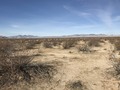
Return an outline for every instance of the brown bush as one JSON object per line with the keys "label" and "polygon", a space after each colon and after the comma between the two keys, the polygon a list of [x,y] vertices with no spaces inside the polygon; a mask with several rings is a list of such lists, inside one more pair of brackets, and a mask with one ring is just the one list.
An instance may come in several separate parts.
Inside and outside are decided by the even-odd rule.
{"label": "brown bush", "polygon": [[79,53],[80,51],[84,53],[86,53],[91,52],[90,47],[88,45],[84,45],[79,47],[78,48]]}
{"label": "brown bush", "polygon": [[113,69],[111,74],[116,78],[120,80],[120,60],[118,59],[119,60],[115,60],[111,63],[113,64],[113,67],[114,71]]}
{"label": "brown bush", "polygon": [[1,41],[0,48],[0,78],[1,76],[0,81],[0,86],[2,86],[6,84],[6,83],[9,84],[16,83],[20,75],[21,66],[22,68],[23,66],[28,64],[31,60],[30,58],[26,57],[13,57],[14,49],[14,44],[9,41]]}
{"label": "brown bush", "polygon": [[0,87],[5,87],[3,86],[9,85],[7,86],[13,85],[20,82],[26,81],[28,83],[33,82],[35,78],[39,78],[40,79],[49,81],[51,78],[52,80],[52,78],[56,71],[55,67],[53,65],[45,64],[47,63],[34,64],[30,63],[32,59],[29,56],[29,58],[25,56],[21,56],[23,57],[19,57],[9,58],[12,59],[8,62],[4,62],[6,61],[0,63]]}
{"label": "brown bush", "polygon": [[93,47],[91,46],[99,47],[100,45],[100,41],[98,40],[92,39],[94,40],[90,40],[88,43],[88,46]]}
{"label": "brown bush", "polygon": [[52,42],[44,42],[43,45],[45,48],[52,48],[53,45]]}
{"label": "brown bush", "polygon": [[69,89],[66,90],[88,90],[82,81],[79,80],[74,82],[70,82],[65,86]]}
{"label": "brown bush", "polygon": [[25,40],[28,41],[24,44],[26,44],[26,49],[34,49],[34,46],[39,43],[38,41],[34,40]]}
{"label": "brown bush", "polygon": [[17,83],[25,81],[25,82],[30,83],[32,81],[34,81],[34,78],[39,78],[45,80],[50,80],[52,78],[56,71],[56,69],[54,65],[50,65],[47,63],[34,63],[34,64],[31,62],[33,58],[33,57],[24,56],[20,56],[14,55],[15,52],[14,51],[13,44],[11,42],[7,41],[1,41],[0,48],[0,89],[5,87],[8,86],[8,87],[12,85],[17,84]]}
{"label": "brown bush", "polygon": [[114,43],[116,50],[120,50],[120,41]]}
{"label": "brown bush", "polygon": [[64,49],[68,49],[74,46],[75,45],[75,41],[69,40],[65,41],[64,41],[62,46],[63,46]]}
{"label": "brown bush", "polygon": [[23,57],[25,56],[21,57],[9,57],[6,61],[6,59],[0,61],[1,70],[0,71],[1,80],[0,81],[0,85],[3,86],[7,84],[8,85],[14,84],[18,82],[20,79],[20,77],[22,81],[23,79],[27,81],[28,81],[30,77],[31,76],[27,75],[27,71],[26,73],[23,68],[30,63],[30,59],[27,57]]}

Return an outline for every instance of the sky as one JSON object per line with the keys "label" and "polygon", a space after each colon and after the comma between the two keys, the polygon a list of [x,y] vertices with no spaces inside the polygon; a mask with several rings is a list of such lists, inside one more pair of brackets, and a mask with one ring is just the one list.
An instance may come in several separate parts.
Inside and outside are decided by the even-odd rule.
{"label": "sky", "polygon": [[83,34],[120,34],[120,0],[0,0],[0,35],[6,36],[21,35],[27,35],[46,36],[57,36],[64,35]]}

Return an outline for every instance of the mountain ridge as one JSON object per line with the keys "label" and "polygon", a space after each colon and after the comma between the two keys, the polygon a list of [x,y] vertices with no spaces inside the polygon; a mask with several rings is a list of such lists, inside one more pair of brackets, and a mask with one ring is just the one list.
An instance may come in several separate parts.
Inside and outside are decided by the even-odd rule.
{"label": "mountain ridge", "polygon": [[59,37],[57,38],[62,38],[66,37],[64,38],[71,37],[120,37],[120,35],[106,34],[74,34],[72,35],[68,35],[54,36],[41,36],[27,35],[23,35],[9,36],[0,36],[0,38],[56,38]]}

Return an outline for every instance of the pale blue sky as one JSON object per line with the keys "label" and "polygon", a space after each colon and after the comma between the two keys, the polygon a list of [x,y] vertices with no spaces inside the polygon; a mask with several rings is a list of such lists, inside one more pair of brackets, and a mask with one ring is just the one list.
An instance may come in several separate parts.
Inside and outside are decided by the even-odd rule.
{"label": "pale blue sky", "polygon": [[15,35],[29,35],[46,36],[50,36],[55,35],[53,36],[62,35],[81,34],[120,34],[120,29],[119,31],[120,25],[120,0],[0,0],[0,35],[4,35],[8,36]]}

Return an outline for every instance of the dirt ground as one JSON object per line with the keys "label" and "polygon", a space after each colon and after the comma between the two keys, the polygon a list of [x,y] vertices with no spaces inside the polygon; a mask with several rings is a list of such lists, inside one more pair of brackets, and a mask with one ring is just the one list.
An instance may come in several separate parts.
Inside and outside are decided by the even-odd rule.
{"label": "dirt ground", "polygon": [[[35,47],[35,49],[32,49],[25,52],[29,53],[30,55],[34,55],[34,61],[41,62],[56,62],[58,67],[58,73],[54,76],[54,80],[49,83],[50,84],[43,83],[42,85],[38,83],[39,84],[33,85],[31,89],[28,90],[120,90],[119,85],[119,81],[118,81],[108,73],[109,69],[113,67],[112,64],[112,60],[111,62],[110,58],[118,58],[119,56],[117,52],[114,53],[114,57],[112,57],[114,49],[114,45],[113,45],[108,41],[104,41],[104,43],[99,43],[102,45],[98,47],[94,47],[91,49],[95,51],[93,52],[86,53],[80,52],[79,53],[76,47],[73,47],[69,49],[63,49],[60,47],[48,48],[44,48],[41,44],[37,44]],[[73,83],[78,81],[81,81],[82,83],[86,88],[84,88],[80,89],[79,86],[74,87],[76,88],[71,89],[69,86],[70,83]],[[82,42],[78,43],[81,44],[81,43]]]}

